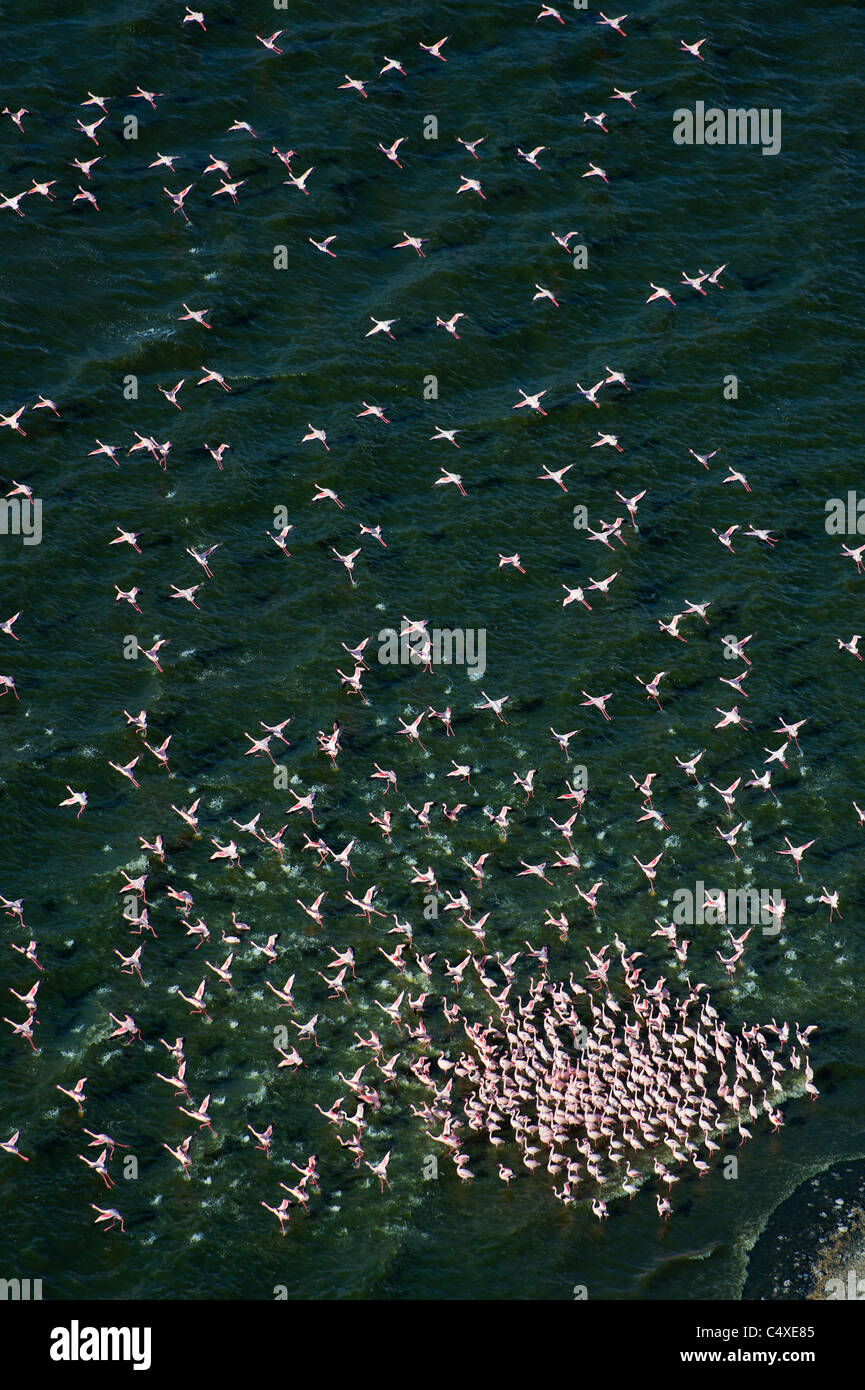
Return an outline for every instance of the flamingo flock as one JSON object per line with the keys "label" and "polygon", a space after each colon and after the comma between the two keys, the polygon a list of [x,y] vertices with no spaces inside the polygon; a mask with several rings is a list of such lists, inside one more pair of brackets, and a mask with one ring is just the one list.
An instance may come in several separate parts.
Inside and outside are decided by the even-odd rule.
{"label": "flamingo flock", "polygon": [[[364,596],[373,564],[401,538],[370,513],[339,422],[303,410],[291,423],[307,499],[304,516],[249,526],[249,554],[291,575],[319,518],[340,529],[328,551],[333,593],[356,601],[354,626],[335,635],[322,615],[322,661],[330,664],[331,701],[305,729],[301,690],[287,686],[282,706],[260,705],[232,733],[237,819],[171,726],[175,680],[189,634],[219,588],[229,549],[215,524],[160,549],[160,591],[148,587],[158,538],[147,518],[125,514],[123,480],[131,458],[168,489],[182,464],[168,434],[190,411],[207,409],[207,452],[217,481],[243,452],[219,415],[243,385],[224,363],[227,325],[191,263],[169,326],[206,361],[180,375],[166,337],[155,380],[143,383],[138,428],[115,438],[94,419],[81,455],[109,483],[101,574],[105,607],[145,619],[146,708],[118,706],[99,756],[113,792],[82,786],[80,772],[58,766],[54,815],[68,840],[110,794],[127,798],[139,830],[113,868],[120,909],[99,931],[111,1008],[102,1006],[100,1037],[53,1087],[94,1183],[123,1191],[111,1171],[117,1147],[109,1099],[87,1093],[107,1055],[143,1051],[165,1122],[149,1148],[164,1188],[199,1182],[205,1155],[233,1145],[272,1182],[271,1202],[249,1198],[249,1213],[283,1237],[350,1181],[370,1200],[420,1179],[387,1123],[410,1113],[419,1142],[448,1161],[458,1181],[547,1182],[560,1200],[608,1218],[609,1207],[653,1180],[659,1218],[672,1215],[674,1184],[708,1176],[729,1136],[744,1144],[761,1124],[779,1130],[791,1095],[818,1096],[808,1050],[814,1024],[729,1022],[687,970],[688,942],[649,905],[677,884],[673,837],[700,816],[705,786],[718,797],[701,828],[739,857],[752,851],[755,806],[774,818],[771,843],[796,893],[820,834],[782,818],[773,776],[783,766],[790,791],[800,775],[802,717],[743,712],[760,658],[760,632],[738,639],[713,622],[714,576],[697,602],[675,594],[670,617],[631,616],[645,639],[645,659],[624,685],[605,670],[581,671],[572,695],[572,728],[523,753],[531,729],[525,691],[499,687],[493,666],[479,699],[453,674],[444,692],[431,657],[429,618],[401,616],[399,634],[414,641],[413,686],[396,713]],[[184,146],[184,128],[171,95],[143,89],[80,97],[68,124],[98,155],[32,173],[32,185],[0,201],[14,231],[32,218],[99,217],[112,205],[112,129],[131,101],[161,148],[139,174],[163,232],[238,216],[257,197],[282,219],[307,198],[315,209],[326,149],[296,153],[264,109],[208,132],[208,164]],[[595,519],[574,541],[586,574],[573,584],[549,575],[548,610],[563,622],[599,623],[620,601],[635,551],[663,534],[649,483],[635,487],[627,409],[641,387],[604,348],[571,379],[530,381],[499,399],[499,426],[541,431],[558,411],[605,423],[584,441],[584,458],[603,459],[611,520]],[[620,771],[645,848],[618,866],[617,882],[593,875],[593,841],[605,822],[605,802],[569,772],[570,742],[590,748],[617,719],[660,720],[688,700],[700,712],[702,749],[673,738],[663,767]],[[469,336],[479,351],[485,329],[440,280],[440,310],[425,323],[392,312],[387,291],[403,265],[423,261],[436,287],[438,245],[418,209],[417,224],[383,228],[368,302],[351,327],[358,355],[426,330],[457,354]],[[332,83],[389,178],[426,157],[418,136],[393,130],[376,140],[391,84],[448,77],[463,59],[457,32],[430,42],[426,33],[360,76],[334,72]],[[510,142],[473,131],[449,136],[454,178],[443,193],[457,208],[492,208],[503,178],[553,179],[555,151],[518,132]],[[53,982],[52,944],[21,899],[0,897],[18,970],[6,1036],[37,1079],[50,1059],[38,1044],[40,990]],[[475,546],[460,525],[478,499],[471,421],[446,421],[424,437],[431,495],[459,544]],[[736,564],[741,542],[776,549],[758,476],[711,466],[724,447],[710,438],[681,449],[718,485],[737,519],[716,534],[721,562]],[[241,1004],[254,1019],[267,1096],[253,1111],[236,1113],[211,1072],[204,1042]],[[649,277],[633,286],[634,313],[680,318],[688,304],[735,297],[735,276],[724,266],[682,274],[673,292]],[[582,233],[551,231],[525,276],[525,315],[566,316],[573,306],[549,267]],[[27,475],[27,430],[65,417],[41,386],[0,416],[8,472]],[[0,624],[10,675],[0,675],[0,706],[12,727],[37,697],[14,675],[16,652],[34,637],[25,605]],[[684,647],[709,634],[724,682],[737,700],[728,710],[689,692]],[[324,218],[315,235],[295,235],[336,276],[367,252],[349,217],[335,231]],[[613,201],[623,132],[607,109],[583,115],[588,138],[609,141],[610,156],[576,175]],[[619,16],[567,14],[545,3],[531,20],[550,38],[591,23],[607,42],[633,44]],[[496,905],[525,877],[545,903],[517,946],[499,930]],[[699,969],[714,973],[716,995],[737,978],[750,930],[737,937],[728,925],[709,940]],[[582,462],[527,464],[539,508],[554,516]],[[382,382],[382,398],[354,401],[352,429],[399,432],[403,423]],[[304,1118],[317,1152],[287,1139],[298,1072],[307,1074],[317,1096]],[[644,951],[629,949],[614,929],[623,894],[644,902]],[[492,543],[489,575],[520,585],[534,568],[528,545],[509,555]],[[25,1113],[0,1151],[28,1164],[46,1141]],[[284,29],[247,37],[262,64],[287,58],[292,42]],[[598,104],[640,118],[640,87],[598,91]],[[671,46],[670,64],[709,63],[712,45],[688,37]],[[217,26],[207,13],[186,9],[178,24],[204,46]],[[267,885],[267,926],[256,922],[259,898],[232,909],[250,876]],[[137,1237],[119,1208],[88,1205],[106,1231]],[[22,103],[3,135],[18,139],[40,119]],[[345,835],[340,821],[347,804],[363,808],[366,834]],[[166,1038],[148,1020],[156,993],[172,1021]],[[862,661],[856,636],[837,636],[838,659]],[[442,445],[461,450],[460,473],[433,463]],[[516,766],[504,787],[487,770],[496,753]],[[330,1055],[349,1046],[358,1066],[346,1076]],[[819,902],[840,916],[838,888],[823,886]],[[160,596],[173,611],[164,637],[154,616]],[[642,977],[661,950],[665,970],[652,986]],[[605,551],[612,571],[597,580],[588,572]],[[13,479],[7,498],[34,492]],[[214,881],[218,910],[201,906]]]}

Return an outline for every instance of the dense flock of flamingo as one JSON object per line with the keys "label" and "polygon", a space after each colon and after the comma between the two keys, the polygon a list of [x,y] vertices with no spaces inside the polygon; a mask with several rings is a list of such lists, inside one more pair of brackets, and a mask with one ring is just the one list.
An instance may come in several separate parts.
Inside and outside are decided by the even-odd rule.
{"label": "dense flock of flamingo", "polygon": [[[117,1185],[110,1165],[131,1138],[114,1130],[109,1101],[94,1115],[86,1092],[94,1069],[119,1049],[146,1049],[154,1095],[163,1095],[165,1132],[154,1136],[149,1159],[164,1187],[196,1180],[202,1157],[230,1142],[274,1174],[271,1202],[262,1202],[284,1236],[297,1212],[314,1214],[320,1193],[353,1184],[379,1191],[421,1179],[387,1136],[387,1115],[410,1109],[429,1150],[461,1181],[540,1182],[605,1219],[609,1202],[654,1179],[659,1216],[672,1213],[672,1187],[710,1172],[727,1140],[783,1124],[783,1104],[793,1094],[817,1095],[809,1054],[811,1028],[798,1023],[729,1024],[688,972],[688,943],[675,923],[653,916],[666,848],[651,848],[671,830],[653,784],[658,781],[681,821],[700,817],[707,783],[724,815],[702,815],[708,834],[751,847],[750,816],[781,814],[772,776],[779,766],[794,789],[802,718],[743,715],[760,636],[721,637],[718,657],[739,659],[741,670],[718,678],[738,699],[730,708],[708,704],[705,732],[727,730],[713,749],[671,746],[668,765],[629,774],[646,851],[623,864],[615,891],[635,893],[646,878],[646,935],[669,953],[669,972],[649,985],[642,950],[628,951],[603,906],[610,882],[591,880],[592,841],[604,824],[604,802],[572,776],[561,777],[575,740],[643,700],[632,688],[605,691],[603,676],[575,702],[585,714],[586,731],[551,729],[548,745],[520,762],[508,788],[479,771],[496,751],[511,759],[525,720],[518,692],[469,695],[463,673],[446,672],[454,706],[422,695],[384,726],[377,720],[388,692],[378,686],[374,633],[363,608],[363,557],[394,542],[344,496],[359,493],[324,409],[322,419],[297,422],[298,469],[312,452],[311,521],[328,507],[344,539],[331,547],[357,594],[359,630],[342,633],[338,651],[322,618],[322,662],[337,660],[331,709],[320,711],[319,773],[305,783],[284,770],[298,750],[289,687],[285,706],[236,729],[237,791],[249,810],[221,817],[209,799],[205,768],[195,778],[159,712],[172,681],[172,653],[190,630],[155,637],[140,653],[152,668],[146,709],[118,708],[116,748],[104,761],[138,814],[138,841],[115,867],[124,910],[103,934],[106,978],[113,984],[102,1036],[55,1089],[63,1098],[54,1119],[81,1124],[81,1160],[107,1190]],[[148,193],[161,188],[166,220],[207,219],[214,200],[240,207],[256,183],[290,214],[291,199],[316,197],[314,152],[307,155],[260,138],[267,112],[251,111],[211,134],[216,153],[203,166],[184,147],[170,92],[84,92],[70,119],[82,136],[82,154],[69,171],[34,170],[31,186],[0,201],[24,222],[44,199],[61,213],[70,202],[95,216],[110,199],[113,119],[134,107],[162,147],[142,173]],[[203,387],[209,393],[207,441],[218,440],[220,402],[236,388],[220,368],[220,312],[202,298],[191,265],[187,298],[177,304],[178,331],[201,345],[202,373],[174,381],[169,352],[157,387],[146,386],[129,438],[107,442],[101,429],[86,455],[122,481],[110,496],[121,514],[123,471],[131,458],[170,476],[170,422]],[[606,365],[594,385],[576,383],[578,411],[604,410],[593,446],[610,459],[609,503],[618,515],[595,522],[573,543],[606,549],[615,568],[603,578],[550,585],[550,604],[595,622],[597,605],[616,604],[615,582],[642,540],[637,511],[651,487],[630,488],[627,474],[628,364]],[[223,1098],[214,1091],[198,1041],[227,1021],[239,995],[252,1010],[268,1077],[267,1100],[213,1128]],[[36,1033],[43,993],[51,998],[51,943],[39,941],[21,899],[2,897],[20,972],[6,1019],[16,1045],[31,1052],[35,1076],[44,1060]],[[506,148],[479,127],[451,138],[458,164],[452,197],[493,198],[485,163],[493,174],[509,161],[544,180],[543,146]],[[663,714],[661,682],[676,680],[676,656],[700,624],[711,627],[713,596],[680,597],[649,639],[670,654],[635,675],[651,721]],[[152,615],[152,598],[138,578],[148,525],[122,515],[105,528],[106,601]],[[459,39],[407,42],[404,60],[385,56],[361,75],[333,74],[347,101],[385,103],[391,82],[410,84],[416,65],[452,62]],[[7,498],[34,499],[27,477],[28,421],[63,417],[64,401],[36,391],[26,403],[11,402],[5,426]],[[211,535],[181,551],[167,591],[192,625],[218,581],[221,540]],[[471,427],[436,423],[430,443],[463,450],[461,472],[443,466],[431,486],[460,544],[460,508],[471,507]],[[227,900],[249,879],[268,879],[268,911],[286,928],[265,934],[229,909],[206,921],[198,895],[218,866]],[[598,112],[583,115],[597,142],[609,142],[611,171],[592,161],[579,177],[605,184],[615,197],[616,109],[639,118],[639,86],[598,91]],[[496,930],[496,903],[512,875],[534,879],[547,893],[546,916],[506,945]],[[300,1071],[314,1078],[320,1138],[316,1155],[284,1143],[292,1085],[276,1084]],[[388,310],[388,274],[373,270],[367,321],[356,324],[358,351],[389,338],[399,351],[400,316]],[[531,20],[545,36],[595,23],[612,43],[624,42],[626,17],[561,12],[545,3]],[[738,934],[720,919],[700,969],[734,981],[753,929]],[[31,699],[14,675],[14,644],[30,641],[26,610],[0,624],[12,674],[0,676],[7,718]],[[429,619],[400,617],[400,635],[411,640],[414,691],[440,675],[433,667]],[[537,427],[556,393],[572,386],[532,383],[501,405]],[[390,143],[370,141],[395,179],[407,159],[423,157],[422,145],[396,130]],[[304,238],[337,275],[352,224]],[[435,237],[395,226],[385,245],[428,260],[435,271]],[[567,313],[539,270],[529,273],[525,313]],[[345,741],[363,731],[376,752],[360,783],[343,772]],[[148,992],[165,992],[173,1026],[167,1038],[138,1026]],[[453,302],[452,284],[432,327],[456,341],[477,328]],[[577,464],[541,465],[538,506],[553,505]],[[725,266],[683,274],[675,295],[720,293]],[[737,532],[773,551],[771,527],[739,520],[715,533],[728,556]],[[89,790],[74,779],[57,787],[57,816],[83,818]],[[287,520],[269,531],[272,565],[301,565]],[[677,313],[672,291],[652,281],[633,287],[646,312]],[[368,809],[369,835],[345,840],[339,808],[358,803]],[[792,860],[797,884],[814,835],[795,843],[778,832],[776,852]],[[370,429],[399,428],[379,402],[358,401],[355,415]],[[34,1155],[25,1114],[2,1150],[26,1163]],[[127,1231],[123,1202],[92,1205],[97,1223]],[[731,465],[719,476],[750,509],[758,495]],[[706,59],[705,38],[682,40],[670,63]],[[350,1076],[329,1063],[329,1052],[351,1042],[358,1068]],[[218,472],[231,467],[232,440],[203,443]],[[490,555],[518,584],[528,565],[519,553]],[[249,36],[278,62],[287,30]],[[384,877],[414,908],[401,914],[371,877]],[[20,133],[40,117],[25,106],[3,109]],[[206,14],[188,9],[180,22],[198,30],[203,44],[210,33]],[[487,847],[472,858],[460,833],[468,821]],[[703,470],[719,451],[698,440],[689,452]],[[288,935],[303,930],[315,951],[315,969]],[[550,232],[569,257],[578,233]],[[786,899],[773,899],[770,915],[783,929]],[[190,785],[165,804],[162,782]],[[823,885],[821,900],[834,915],[839,895]],[[585,965],[573,968],[575,941],[585,941]],[[242,150],[247,177],[234,177],[235,150]],[[838,646],[861,660],[856,636]]]}

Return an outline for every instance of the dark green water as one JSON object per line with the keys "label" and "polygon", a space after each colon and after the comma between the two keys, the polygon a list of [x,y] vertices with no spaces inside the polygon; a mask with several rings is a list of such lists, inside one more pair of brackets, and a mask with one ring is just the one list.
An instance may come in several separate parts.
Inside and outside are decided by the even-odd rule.
{"label": "dark green water", "polygon": [[[41,545],[1,535],[3,620],[21,609],[16,642],[0,634],[0,667],[21,693],[0,698],[0,893],[20,898],[43,963],[36,1056],[3,1025],[0,1130],[21,1129],[28,1166],[0,1152],[0,1276],[43,1278],[45,1297],[269,1298],[283,1284],[291,1297],[522,1298],[691,1299],[739,1297],[751,1248],[775,1210],[807,1177],[864,1154],[862,832],[849,802],[865,803],[860,663],[836,646],[863,625],[864,579],[825,529],[825,501],[863,486],[857,418],[862,148],[857,16],[852,5],[645,3],[616,36],[561,1],[562,27],[525,3],[205,7],[206,34],[171,4],[42,7],[2,5],[4,105],[29,108],[22,133],[0,122],[3,196],[55,177],[56,202],[33,196],[0,215],[3,414],[45,393],[61,410],[24,413],[26,437],[0,430],[3,480],[28,483],[44,506]],[[488,951],[550,946],[550,973],[564,979],[614,933],[646,956],[646,980],[703,980],[731,1023],[786,1018],[819,1025],[812,1049],[820,1100],[790,1102],[779,1135],[759,1124],[732,1182],[717,1171],[676,1184],[673,1221],[661,1225],[648,1187],[601,1226],[584,1206],[561,1207],[541,1170],[502,1188],[492,1152],[472,1146],[473,1183],[422,1180],[427,1141],[410,1109],[423,1095],[404,1068],[411,1055],[376,1005],[403,987],[376,947],[395,942],[342,901],[343,873],[301,852],[305,823],[242,735],[291,715],[290,783],[315,791],[320,834],[337,850],[354,837],[355,892],[377,883],[380,906],[413,924],[418,951],[437,952],[427,1008],[435,1043],[459,1051],[440,1014],[443,960],[459,961],[472,941],[450,913],[425,922],[412,863],[489,915]],[[729,944],[719,927],[694,927],[685,968],[650,933],[681,887],[780,887],[789,902],[782,936],[752,935],[732,985],[714,955]],[[339,686],[344,650],[405,615],[487,633],[486,673],[370,665],[366,707]],[[352,1164],[321,1117],[361,1061],[352,1034],[373,1028],[404,1058],[366,1139],[372,1159],[392,1148],[390,1193]],[[761,766],[779,717],[808,720],[770,799],[739,790],[739,864],[714,832],[724,810],[713,792],[688,787],[673,760],[707,749],[701,768],[718,787]],[[674,145],[672,112],[702,99],[708,106],[781,108],[782,150]],[[585,765],[591,794],[575,837],[582,887],[605,878],[596,924],[559,870],[552,888],[514,872],[557,853],[563,779]],[[191,1096],[211,1093],[216,1135],[196,1139],[190,1183],[162,1148],[193,1130],[155,1076],[176,1034],[185,1035]],[[109,1195],[83,1164],[78,1112],[54,1088],[88,1077],[85,1123],[129,1145],[139,1170]],[[190,1017],[181,1000],[227,952],[219,938],[234,909],[259,941],[280,933],[274,967],[243,945],[230,994],[210,976],[211,1025]],[[303,1044],[308,1069],[277,1072],[272,1030],[286,1019],[264,984],[294,974],[299,1020],[319,1012],[319,1051]],[[147,879],[157,940],[144,936],[144,987],[120,973],[114,951],[137,946],[121,916],[121,868]],[[263,1208],[309,1153],[318,1153],[323,1192],[283,1239]],[[572,526],[574,505],[611,521],[642,488],[638,531],[613,556]],[[750,633],[753,667],[740,708],[754,728],[711,728],[737,698],[717,677],[736,674],[719,638]],[[456,800],[450,758],[474,765],[468,812],[453,826],[436,811],[428,840],[403,805]],[[259,809],[270,833],[287,821],[285,863],[242,834],[240,869],[208,857]],[[12,1019],[36,972],[7,946],[29,938],[3,917],[0,963]],[[357,953],[350,1008],[326,998],[327,945]],[[196,953],[162,888],[189,888],[213,938]],[[641,824],[629,777],[652,770],[669,833]],[[455,737],[424,723],[425,754],[395,732],[428,705],[453,707]],[[171,735],[171,782],[122,718],[146,707],[153,743]],[[74,127],[88,90],[111,99],[98,150]],[[609,601],[561,609],[562,589],[616,570]],[[657,629],[689,600],[711,600],[708,628],[689,618],[683,647]],[[166,638],[163,675],[122,655],[129,634]],[[359,522],[382,525],[387,549],[365,537],[352,588],[330,551],[356,548]],[[108,1011],[133,1013],[145,1039],[127,1048],[108,1042]],[[166,473],[146,454],[125,455],[136,431],[173,441]],[[604,387],[597,412],[578,395],[609,366],[625,371],[632,392]],[[208,154],[229,162],[241,202],[213,199]],[[101,155],[91,183],[101,211],[78,201],[72,159]],[[294,525],[287,561],[264,535],[280,506]],[[274,143],[310,174],[307,197],[285,185]],[[472,708],[481,690],[509,697],[506,727]],[[579,271],[549,235],[577,229],[589,266]],[[90,1201],[120,1208],[128,1234],[93,1227]],[[203,838],[195,840],[169,808],[199,798]],[[275,1124],[273,1161],[253,1151],[246,1125]],[[334,770],[315,742],[337,719],[344,749]],[[512,409],[520,389],[546,391],[547,418]],[[580,704],[580,691],[613,692],[611,724]],[[800,882],[778,849],[814,838]],[[634,863],[665,848],[654,899]],[[728,264],[705,299],[677,281]],[[66,783],[90,795],[83,818],[58,808]],[[295,907],[328,889],[323,932]],[[537,768],[536,795],[525,811],[511,774]],[[475,889],[459,859],[487,851],[487,879]],[[484,1019],[489,1001],[469,972],[463,1006]],[[368,780],[373,762],[398,770],[399,796]],[[636,685],[666,668],[660,714]],[[208,581],[184,550],[219,542]],[[442,464],[461,472],[468,495],[432,486]],[[177,320],[183,303],[210,310],[211,332]],[[481,812],[514,805],[506,844]],[[195,386],[200,363],[224,373],[232,391]],[[140,533],[142,553],[107,545],[118,525]],[[110,770],[141,752],[139,791]],[[404,231],[427,238],[425,259],[392,247]],[[161,191],[193,184],[184,222]],[[364,338],[372,316],[397,319],[394,338]],[[199,613],[167,595],[202,579]],[[97,439],[122,446],[120,465],[87,456]],[[542,924],[547,910],[569,915],[568,945]],[[815,901],[823,885],[840,891],[841,922]],[[140,588],[141,616],[114,600],[114,586]],[[678,305],[644,304],[651,281],[671,288]],[[566,495],[536,475],[572,463]],[[392,848],[368,820],[391,802]],[[299,442],[309,422],[326,429],[331,451]],[[346,509],[310,502],[316,483],[336,489]],[[430,438],[436,425],[461,429],[459,452]],[[337,88],[345,73],[368,80],[369,100]],[[564,760],[548,729],[581,729]],[[625,452],[590,448],[598,429],[618,434]],[[487,201],[455,192],[464,174],[480,178]],[[364,400],[384,406],[391,425],[356,417]],[[186,377],[179,413],[156,390]],[[399,171],[375,148],[404,135]],[[137,845],[163,833],[164,869]],[[254,41],[284,25],[281,58]],[[155,109],[128,96],[139,84],[163,94]],[[772,529],[774,550],[742,535],[748,525]],[[753,492],[721,483],[727,466],[745,473]],[[710,533],[739,523],[731,556]],[[448,33],[444,64],[418,49]],[[147,167],[158,153],[178,155],[175,174]],[[461,310],[458,342],[433,325]],[[584,112],[607,111],[608,134],[582,123]],[[231,443],[219,472],[202,444]],[[561,307],[531,300],[536,281],[554,291]],[[635,109],[610,98],[614,86],[638,90]],[[538,172],[514,153],[545,144]],[[678,49],[706,34],[703,63]],[[335,233],[335,261],[308,244]],[[408,71],[375,78],[385,53]],[[720,450],[706,473],[687,452]],[[455,142],[485,136],[476,162]],[[532,978],[526,955],[516,964],[519,990]],[[496,567],[517,550],[526,574]],[[126,115],[139,117],[138,139],[123,139]],[[611,180],[581,178],[591,159]],[[226,129],[248,119],[259,139]]]}

